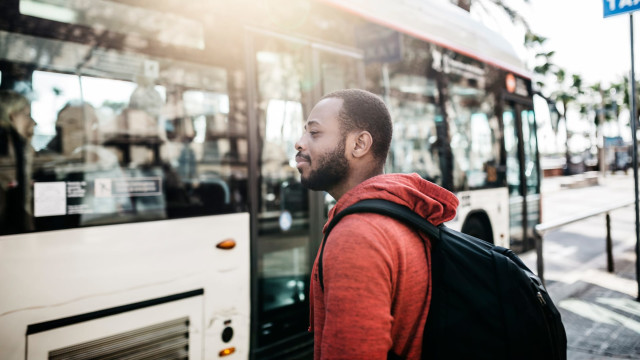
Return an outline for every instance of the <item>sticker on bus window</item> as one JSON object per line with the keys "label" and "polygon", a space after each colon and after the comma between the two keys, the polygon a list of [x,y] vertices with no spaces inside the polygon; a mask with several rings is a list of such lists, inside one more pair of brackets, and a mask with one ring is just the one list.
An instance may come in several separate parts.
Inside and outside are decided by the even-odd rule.
{"label": "sticker on bus window", "polygon": [[128,196],[132,197],[145,196],[162,196],[162,179],[159,177],[142,177],[138,178],[101,178],[95,179],[94,186],[94,195],[99,198]]}
{"label": "sticker on bus window", "polygon": [[65,182],[36,182],[34,185],[34,216],[39,217],[63,215],[66,215],[66,195],[67,190]]}

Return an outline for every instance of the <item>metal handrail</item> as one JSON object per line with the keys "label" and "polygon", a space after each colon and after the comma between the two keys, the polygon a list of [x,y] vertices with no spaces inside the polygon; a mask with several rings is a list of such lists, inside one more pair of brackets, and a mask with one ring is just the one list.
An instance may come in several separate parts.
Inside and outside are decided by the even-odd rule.
{"label": "metal handrail", "polygon": [[610,206],[594,210],[577,215],[553,221],[538,224],[534,226],[534,232],[537,260],[537,270],[538,276],[544,284],[544,265],[542,241],[546,232],[557,229],[566,225],[580,221],[597,215],[606,214],[607,240],[607,253],[608,271],[613,273],[613,265],[612,246],[610,226],[610,212],[615,210],[635,204],[635,200],[628,200]]}

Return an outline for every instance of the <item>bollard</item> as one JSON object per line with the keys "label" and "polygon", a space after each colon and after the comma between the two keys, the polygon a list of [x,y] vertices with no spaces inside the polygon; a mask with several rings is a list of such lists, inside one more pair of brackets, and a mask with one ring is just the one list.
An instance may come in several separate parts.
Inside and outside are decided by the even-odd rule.
{"label": "bollard", "polygon": [[606,240],[607,262],[607,266],[608,272],[613,273],[614,271],[614,264],[612,250],[611,226],[611,221],[609,212],[607,212],[606,215],[606,229],[607,231]]}

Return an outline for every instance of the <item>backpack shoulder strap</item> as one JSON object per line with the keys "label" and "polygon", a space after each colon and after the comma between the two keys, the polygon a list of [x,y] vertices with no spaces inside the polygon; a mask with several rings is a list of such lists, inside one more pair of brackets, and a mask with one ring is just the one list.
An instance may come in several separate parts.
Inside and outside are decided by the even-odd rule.
{"label": "backpack shoulder strap", "polygon": [[384,215],[393,218],[402,222],[425,233],[432,239],[440,240],[440,229],[407,207],[387,200],[379,199],[368,199],[357,202],[340,212],[334,215],[333,219],[329,224],[326,231],[321,245],[320,254],[318,262],[318,279],[324,292],[323,273],[323,251],[329,234],[333,228],[344,216],[356,213],[374,213]]}

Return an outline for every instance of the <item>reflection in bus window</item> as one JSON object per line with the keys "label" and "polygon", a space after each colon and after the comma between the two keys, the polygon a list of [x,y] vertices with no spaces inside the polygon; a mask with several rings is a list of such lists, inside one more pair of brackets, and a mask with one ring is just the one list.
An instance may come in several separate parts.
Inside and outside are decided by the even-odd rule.
{"label": "reflection in bus window", "polygon": [[204,45],[204,30],[202,24],[191,19],[171,13],[167,13],[111,1],[95,0],[91,2],[79,1],[32,0],[20,0],[20,10],[22,14],[61,22],[93,26],[98,24],[111,30],[133,35],[148,39],[155,39],[164,43],[202,49]]}
{"label": "reflection in bus window", "polygon": [[[292,162],[295,155],[295,143],[303,131],[304,119],[301,97],[301,86],[300,60],[293,55],[274,51],[261,51],[257,54],[261,100],[260,107],[261,111],[260,131],[261,137],[264,141],[261,153],[261,172],[263,184],[263,192],[261,198],[261,211],[264,219],[262,231],[270,231],[278,228],[277,221],[266,221],[267,218],[277,219],[282,211],[289,211],[295,220],[308,217],[308,210],[307,191],[300,186],[299,173]],[[295,222],[294,227],[303,224]]]}
{"label": "reflection in bus window", "polygon": [[507,107],[503,114],[504,140],[506,155],[507,153],[507,161],[506,165],[507,171],[506,177],[510,195],[514,196],[520,194],[520,173],[518,155],[518,139],[516,130],[515,115],[511,107]]}
{"label": "reflection in bus window", "polygon": [[[37,124],[31,144],[37,152],[33,162],[34,204],[33,218],[36,231],[83,226],[223,213],[246,210],[247,160],[248,156],[246,114],[231,114],[227,73],[225,69],[127,54],[95,48],[92,53],[102,65],[100,72],[89,67],[78,70],[74,58],[58,58],[45,69],[31,70],[25,67],[33,92],[32,112]],[[40,47],[52,48],[54,40],[24,38],[36,49]],[[61,51],[85,52],[85,45],[66,43]],[[125,58],[128,66],[121,66]]]}
{"label": "reflection in bus window", "polygon": [[[394,122],[393,137],[387,163],[387,172],[399,172],[404,173],[415,172],[427,180],[441,184],[442,180],[438,146],[437,123],[442,121],[440,109],[437,105],[439,93],[434,80],[428,79],[421,75],[409,74],[402,71],[415,71],[420,69],[406,68],[407,64],[400,63],[390,66],[389,73],[394,73],[383,87],[388,86],[386,100]],[[384,83],[386,68],[378,69],[383,77],[380,81]],[[375,70],[375,66],[370,66],[369,70]]]}
{"label": "reflection in bus window", "polygon": [[[303,130],[303,121],[302,107],[299,102],[271,99],[267,105],[265,130],[266,134],[262,154],[262,174],[273,181],[277,180],[283,186],[279,189],[272,188],[273,192],[266,195],[263,205],[266,211],[288,211],[296,217],[304,216],[307,210],[305,206],[306,202],[306,194],[298,184],[298,174],[293,163],[295,155],[295,142]],[[290,189],[296,189],[293,193]]]}
{"label": "reflection in bus window", "polygon": [[453,173],[454,188],[461,190],[500,186],[501,175],[499,171],[500,156],[498,119],[493,115],[493,100],[482,87],[484,77],[476,78],[474,71],[480,73],[484,70],[470,65],[455,62],[464,71],[451,69],[449,89],[451,100],[451,105],[448,109],[451,118],[450,125],[451,150],[453,155]]}
{"label": "reflection in bus window", "polygon": [[[308,103],[306,87],[308,83],[304,70],[305,58],[303,49],[296,44],[265,37],[256,36],[256,51],[258,88],[259,154],[260,187],[259,192],[257,265],[260,303],[257,324],[259,328],[258,344],[262,346],[269,345],[277,338],[305,330],[308,323],[304,318],[308,308],[309,274],[311,266],[309,231],[309,192],[300,184],[300,175],[293,162],[296,151],[295,143],[302,133],[305,119],[304,106]],[[282,313],[290,314],[292,319],[282,320]]]}
{"label": "reflection in bus window", "polygon": [[539,193],[539,179],[537,163],[538,163],[538,159],[536,159],[537,153],[537,131],[534,113],[534,110],[522,110],[521,114],[523,126],[523,130],[525,166],[524,166],[527,188],[527,194],[534,194]]}
{"label": "reflection in bus window", "polygon": [[30,103],[27,97],[17,92],[9,90],[0,90],[0,235],[19,233],[33,230],[33,222],[32,217],[33,213],[32,202],[33,194],[32,189],[29,185],[33,164],[33,150],[31,143],[35,123],[32,116]]}
{"label": "reflection in bus window", "polygon": [[392,107],[392,116],[395,120],[394,125],[394,139],[392,143],[390,154],[390,161],[393,172],[416,172],[426,179],[435,182],[441,181],[441,173],[436,145],[437,138],[436,129],[437,107],[433,105],[415,101],[394,101],[396,98],[391,98],[391,103],[397,105]]}
{"label": "reflection in bus window", "polygon": [[361,75],[359,70],[358,63],[355,59],[328,52],[321,52],[320,55],[321,83],[322,95],[327,94],[333,91],[350,88],[355,88],[359,87],[360,81],[359,76]]}

